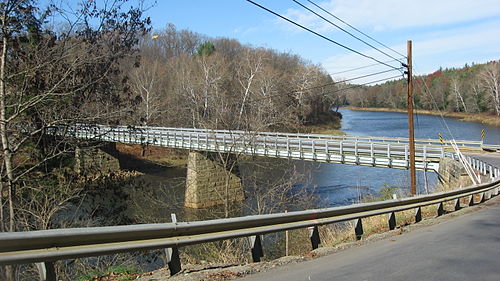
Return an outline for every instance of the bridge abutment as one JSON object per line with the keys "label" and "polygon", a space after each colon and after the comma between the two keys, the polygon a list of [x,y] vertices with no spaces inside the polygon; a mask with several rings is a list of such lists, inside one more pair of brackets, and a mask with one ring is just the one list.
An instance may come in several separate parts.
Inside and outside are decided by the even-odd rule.
{"label": "bridge abutment", "polygon": [[468,186],[473,184],[465,169],[460,162],[455,160],[451,158],[446,157],[441,159],[439,166],[439,172],[438,170],[439,178],[439,183],[438,187],[445,190]]}
{"label": "bridge abutment", "polygon": [[188,158],[186,185],[185,198],[185,206],[191,208],[204,208],[224,204],[227,202],[244,201],[244,194],[241,179],[237,176],[238,170],[235,158],[226,157],[231,161],[226,161],[225,165],[221,164],[217,157],[218,155],[214,153],[210,153],[190,152]]}
{"label": "bridge abutment", "polygon": [[75,148],[75,161],[74,170],[79,174],[83,174],[88,172],[93,173],[100,173],[115,172],[120,170],[120,163],[118,158],[118,154],[115,143],[106,143],[99,146],[87,148],[84,149],[79,147]]}

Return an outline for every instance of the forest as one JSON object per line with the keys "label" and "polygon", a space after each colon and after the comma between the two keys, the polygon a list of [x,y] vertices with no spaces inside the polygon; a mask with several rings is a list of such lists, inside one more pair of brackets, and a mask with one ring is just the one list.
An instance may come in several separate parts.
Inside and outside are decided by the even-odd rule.
{"label": "forest", "polygon": [[[99,225],[100,220],[61,219],[62,214],[73,206],[79,206],[89,189],[105,186],[107,182],[96,181],[94,176],[75,172],[75,155],[78,150],[96,148],[96,143],[76,140],[70,136],[61,135],[55,138],[47,133],[51,128],[76,124],[142,125],[223,129],[258,130],[284,130],[297,131],[307,125],[325,123],[338,126],[340,117],[330,110],[333,106],[340,106],[341,100],[335,96],[324,94],[338,88],[324,69],[293,54],[242,44],[235,40],[226,38],[212,38],[186,30],[177,30],[174,25],[168,25],[164,29],[152,31],[150,19],[143,14],[145,7],[125,0],[101,1],[80,1],[73,9],[54,5],[43,6],[32,0],[9,0],[0,2],[0,138],[2,143],[0,194],[0,232],[11,232],[94,225]],[[5,266],[0,268],[0,280],[17,280],[34,275],[35,267]],[[59,274],[64,274],[65,266],[61,263],[58,267]]]}
{"label": "forest", "polygon": [[[500,117],[500,61],[492,61],[487,63],[467,65],[461,68],[440,69],[430,74],[414,77],[414,104],[417,109],[421,109],[448,112],[481,113],[485,113]],[[407,98],[405,80],[397,80],[378,85],[361,87],[352,90],[347,96],[348,103],[353,106],[364,107],[406,108]]]}
{"label": "forest", "polygon": [[[137,105],[137,111],[131,116],[133,124],[222,129],[265,130],[292,130],[304,125],[326,122],[338,122],[330,109],[341,102],[337,96],[325,94],[337,87],[323,68],[308,62],[296,55],[279,52],[269,49],[244,45],[233,39],[223,38],[211,38],[186,30],[178,30],[171,23],[166,28],[143,37],[138,45],[141,61],[139,67],[128,69],[129,84]],[[330,84],[324,87],[318,87],[326,84]]]}

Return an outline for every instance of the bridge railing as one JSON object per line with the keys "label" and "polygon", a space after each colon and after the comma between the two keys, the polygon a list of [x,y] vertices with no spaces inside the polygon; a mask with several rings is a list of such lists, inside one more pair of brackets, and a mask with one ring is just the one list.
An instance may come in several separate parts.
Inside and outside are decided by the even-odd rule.
{"label": "bridge railing", "polygon": [[[345,135],[343,136],[319,134],[268,132],[245,131],[241,130],[218,130],[208,129],[186,128],[158,127],[140,126],[134,126],[133,128],[145,130],[150,130],[178,132],[195,132],[206,133],[223,134],[242,135],[265,136],[273,137],[296,138],[341,140],[350,141],[375,142],[405,143],[409,143],[408,138],[394,137],[384,137],[362,136],[349,136]],[[445,140],[441,141],[436,139],[419,139],[415,139],[416,144],[442,146],[451,146],[451,140]],[[482,141],[457,140],[456,143],[460,146],[464,146],[478,148],[482,145]]]}
{"label": "bridge railing", "polygon": [[[103,227],[59,229],[23,232],[0,233],[0,265],[35,263],[44,263],[48,269],[53,268],[50,263],[59,260],[145,250],[170,248],[168,260],[171,273],[174,274],[181,270],[177,247],[241,237],[250,237],[252,245],[252,257],[255,262],[260,261],[262,250],[260,235],[294,229],[310,227],[311,231],[311,244],[315,249],[320,242],[318,226],[335,223],[354,220],[356,237],[360,240],[363,235],[362,219],[376,215],[389,214],[388,229],[396,228],[396,212],[415,209],[415,222],[421,221],[421,207],[437,204],[437,216],[444,214],[444,203],[452,200],[455,211],[462,207],[459,199],[466,197],[467,205],[483,202],[499,193],[500,179],[492,182],[451,191],[387,201],[350,205],[350,206],[281,213],[204,221]],[[479,194],[479,200],[474,199],[475,194]]]}
{"label": "bridge railing", "polygon": [[[299,134],[293,134],[292,138],[288,134],[274,133],[270,134],[258,132],[226,131],[221,130],[217,131],[194,129],[186,129],[147,127],[133,127],[117,126],[111,127],[99,125],[84,125],[65,128],[60,133],[84,139],[118,142],[134,144],[151,145],[204,151],[238,153],[249,155],[341,163],[363,165],[381,166],[405,169],[409,168],[409,147],[407,143],[382,142],[374,142],[358,140],[346,140],[342,138],[311,138],[307,137],[301,138]],[[417,145],[416,154],[419,169],[437,170],[437,163],[444,155],[444,149],[438,146],[426,145]]]}
{"label": "bridge railing", "polygon": [[[64,133],[83,139],[121,142],[135,144],[146,144],[187,149],[220,152],[238,153],[259,156],[343,163],[350,164],[380,166],[405,169],[409,169],[409,145],[401,138],[374,138],[300,134],[237,131],[233,130],[215,130],[180,128],[147,127],[141,126],[110,126],[81,124],[83,125],[59,128],[64,129]],[[457,158],[454,153],[445,151],[442,145],[416,144],[416,151],[417,168],[424,169],[437,170],[439,160],[445,156]],[[476,159],[468,159],[475,170],[488,174],[493,178],[499,173],[497,168]],[[420,140],[425,143],[434,143],[438,140]],[[462,145],[473,143],[464,141]]]}
{"label": "bridge railing", "polygon": [[[475,158],[470,156],[465,156],[466,160],[477,173],[484,176],[487,176],[492,180],[499,178],[500,178],[500,168],[486,162],[480,159]],[[458,156],[454,153],[453,153],[448,156],[455,160],[459,160]]]}

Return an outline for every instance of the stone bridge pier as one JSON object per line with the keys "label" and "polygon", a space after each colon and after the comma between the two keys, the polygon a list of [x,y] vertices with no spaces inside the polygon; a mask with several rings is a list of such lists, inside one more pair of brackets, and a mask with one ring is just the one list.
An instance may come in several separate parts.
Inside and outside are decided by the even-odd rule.
{"label": "stone bridge pier", "polygon": [[191,208],[204,208],[224,204],[227,202],[244,201],[244,193],[235,156],[231,155],[206,152],[190,152],[188,158],[185,198],[185,206]]}
{"label": "stone bridge pier", "polygon": [[[451,158],[446,157],[441,159],[439,167],[438,175],[439,179],[439,186],[445,190],[468,186],[473,184],[472,180],[468,175],[465,169],[460,162]],[[483,182],[489,180],[485,177],[481,175]]]}
{"label": "stone bridge pier", "polygon": [[75,163],[74,168],[77,173],[81,174],[85,172],[96,173],[105,173],[114,172],[120,170],[121,165],[120,164],[118,152],[116,148],[116,144],[112,142],[108,142],[104,143],[83,149],[78,146],[75,150]]}

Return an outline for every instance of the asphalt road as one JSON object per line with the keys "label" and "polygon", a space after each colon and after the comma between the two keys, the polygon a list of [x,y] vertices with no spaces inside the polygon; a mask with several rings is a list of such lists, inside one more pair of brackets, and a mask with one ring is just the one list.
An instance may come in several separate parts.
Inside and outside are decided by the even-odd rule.
{"label": "asphalt road", "polygon": [[238,280],[246,281],[257,280],[289,281],[298,280],[351,280],[355,281],[376,280],[437,280],[441,281],[476,280],[489,280],[496,281],[500,280],[500,196],[493,198],[490,203],[496,202],[496,204],[487,204],[481,210],[445,220],[441,223],[416,229],[411,232],[346,250],[327,256],[306,262],[284,266],[270,271],[249,276]]}
{"label": "asphalt road", "polygon": [[500,152],[491,152],[489,153],[464,153],[464,154],[483,161],[496,167],[500,167]]}

